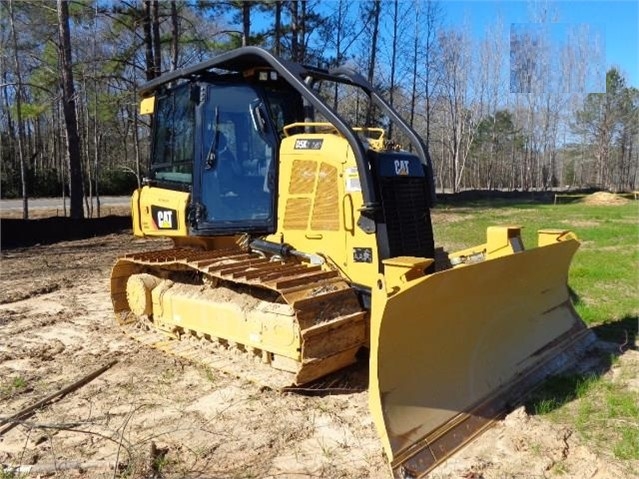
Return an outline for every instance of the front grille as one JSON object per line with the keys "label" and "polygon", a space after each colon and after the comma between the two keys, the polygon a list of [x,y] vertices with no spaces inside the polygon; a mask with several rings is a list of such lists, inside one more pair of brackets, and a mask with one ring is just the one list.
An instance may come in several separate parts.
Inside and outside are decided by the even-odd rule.
{"label": "front grille", "polygon": [[396,177],[379,177],[379,191],[386,228],[388,250],[388,257],[403,256],[434,257],[433,236],[428,201],[426,181],[425,177]]}

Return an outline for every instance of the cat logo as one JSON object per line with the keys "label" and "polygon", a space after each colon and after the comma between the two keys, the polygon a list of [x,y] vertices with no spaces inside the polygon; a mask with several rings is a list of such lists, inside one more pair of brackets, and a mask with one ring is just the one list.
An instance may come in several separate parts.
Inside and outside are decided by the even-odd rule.
{"label": "cat logo", "polygon": [[151,207],[153,218],[158,229],[177,229],[177,211],[172,209],[164,208],[152,205]]}
{"label": "cat logo", "polygon": [[395,171],[396,175],[407,176],[410,174],[409,167],[409,161],[407,160],[396,160],[394,161]]}
{"label": "cat logo", "polygon": [[171,228],[172,226],[172,216],[173,212],[171,211],[158,211],[157,216],[157,221],[158,227],[162,229],[165,228]]}

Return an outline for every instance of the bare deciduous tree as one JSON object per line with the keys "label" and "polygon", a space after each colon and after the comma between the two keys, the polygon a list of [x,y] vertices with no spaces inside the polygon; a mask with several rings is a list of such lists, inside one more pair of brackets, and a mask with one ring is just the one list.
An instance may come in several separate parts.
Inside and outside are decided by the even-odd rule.
{"label": "bare deciduous tree", "polygon": [[441,50],[440,60],[441,64],[443,93],[445,97],[441,103],[443,118],[443,135],[449,163],[451,185],[454,192],[458,191],[462,185],[469,152],[477,128],[479,112],[478,105],[474,100],[473,96],[476,92],[471,88],[473,70],[472,66],[471,43],[466,30],[452,30],[441,33],[438,40]]}

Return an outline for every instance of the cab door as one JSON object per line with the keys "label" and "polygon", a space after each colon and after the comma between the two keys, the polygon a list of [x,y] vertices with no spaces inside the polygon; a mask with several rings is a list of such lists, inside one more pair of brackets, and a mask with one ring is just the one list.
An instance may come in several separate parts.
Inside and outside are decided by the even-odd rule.
{"label": "cab door", "polygon": [[194,180],[194,200],[200,209],[195,226],[195,234],[232,234],[244,232],[272,232],[275,228],[275,187],[276,150],[277,142],[269,119],[258,91],[249,85],[208,84],[206,88],[205,100],[200,106],[200,151]]}

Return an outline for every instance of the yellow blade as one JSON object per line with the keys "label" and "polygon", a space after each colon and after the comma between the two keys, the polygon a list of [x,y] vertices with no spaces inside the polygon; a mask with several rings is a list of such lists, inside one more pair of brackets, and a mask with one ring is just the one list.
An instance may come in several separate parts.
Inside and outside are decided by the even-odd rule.
{"label": "yellow blade", "polygon": [[370,408],[395,476],[405,478],[422,476],[486,428],[507,409],[546,377],[567,367],[593,337],[571,306],[567,284],[567,275],[572,256],[578,247],[578,241],[571,239],[550,245],[437,273],[404,283],[389,294],[381,279],[374,291],[371,318],[371,353]]}

